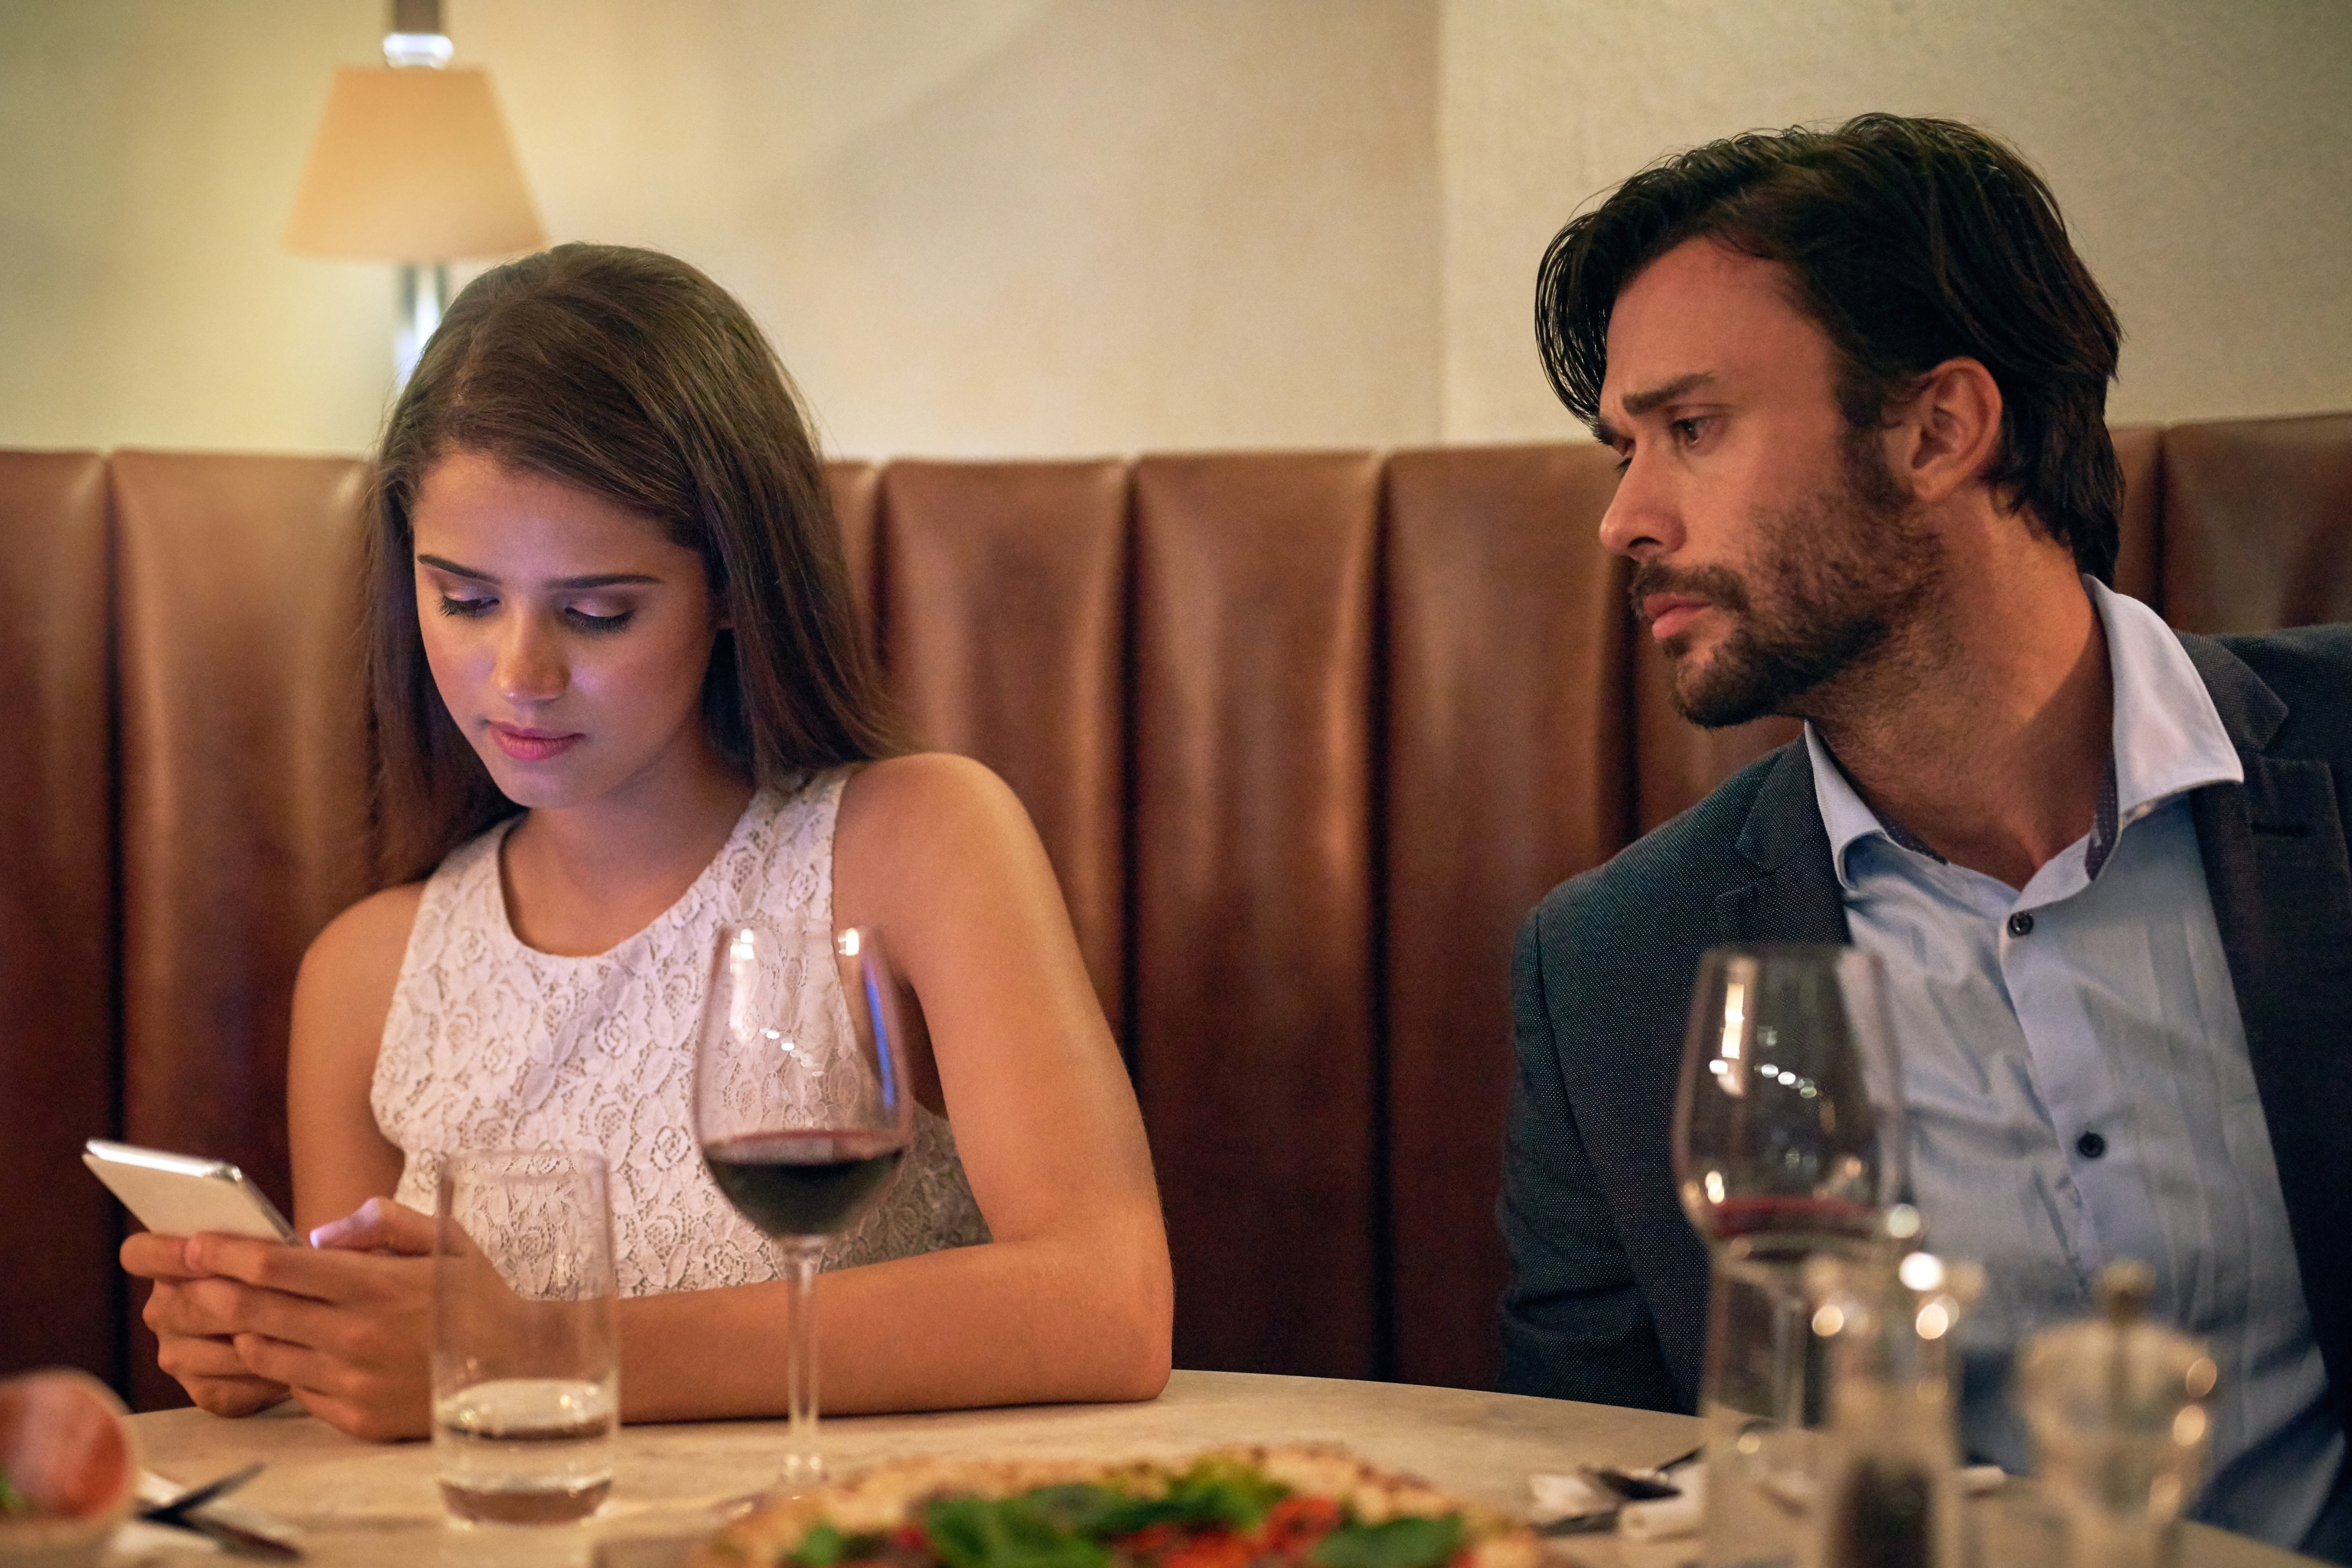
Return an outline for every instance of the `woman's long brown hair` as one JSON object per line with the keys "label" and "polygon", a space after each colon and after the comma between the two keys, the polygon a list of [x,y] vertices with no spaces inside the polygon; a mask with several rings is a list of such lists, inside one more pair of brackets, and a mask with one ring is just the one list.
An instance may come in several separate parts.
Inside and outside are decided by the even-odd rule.
{"label": "woman's long brown hair", "polygon": [[490,270],[462,292],[431,341],[390,417],[373,470],[368,510],[364,649],[377,768],[374,809],[383,870],[396,882],[423,875],[457,845],[520,809],[501,794],[442,702],[423,653],[415,586],[411,510],[424,476],[438,459],[461,449],[575,485],[643,515],[703,560],[714,604],[724,616],[702,691],[702,715],[716,748],[750,783],[782,787],[803,771],[874,759],[898,749],[877,673],[852,603],[840,536],[806,419],[781,362],[742,307],[697,268],[655,251],[567,244]]}

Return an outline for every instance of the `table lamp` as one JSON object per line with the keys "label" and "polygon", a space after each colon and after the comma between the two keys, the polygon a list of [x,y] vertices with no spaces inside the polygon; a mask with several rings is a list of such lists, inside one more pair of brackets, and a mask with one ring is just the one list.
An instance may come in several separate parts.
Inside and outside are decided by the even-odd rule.
{"label": "table lamp", "polygon": [[400,322],[395,332],[396,385],[404,384],[447,303],[449,260],[536,250],[544,237],[486,72],[448,67],[453,47],[440,23],[440,0],[394,0],[383,68],[349,67],[337,69],[324,116],[299,187],[282,243],[295,253],[399,263]]}

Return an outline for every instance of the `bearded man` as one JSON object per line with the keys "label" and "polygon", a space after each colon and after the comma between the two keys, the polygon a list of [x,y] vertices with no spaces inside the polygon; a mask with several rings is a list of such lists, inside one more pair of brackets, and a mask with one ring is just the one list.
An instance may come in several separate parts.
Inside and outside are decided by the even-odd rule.
{"label": "bearded man", "polygon": [[1794,714],[1806,732],[1618,857],[1552,891],[1524,925],[1513,966],[1518,1064],[1500,1217],[1515,1266],[1503,1312],[1504,1389],[1687,1412],[1696,1401],[1709,1266],[1673,1191],[1668,1133],[1688,996],[1701,951],[1720,942],[1852,942],[1884,960],[1911,1132],[1911,1184],[1938,1252],[1985,1263],[1991,1285],[1965,1328],[1964,1438],[1979,1458],[2029,1467],[2003,1384],[2017,1341],[2042,1324],[2086,1314],[2101,1263],[2133,1257],[2153,1268],[2155,1313],[2207,1341],[2221,1372],[2203,1519],[2287,1546],[2352,1562],[2352,884],[2343,803],[2352,799],[2352,630],[2336,626],[2239,639],[2183,637],[2111,588],[2121,481],[2104,419],[2119,331],[2039,177],[2006,145],[1959,123],[1871,115],[1835,130],[1738,136],[1653,165],[1559,233],[1540,269],[1538,329],[1555,389],[1621,460],[1601,542],[1632,560],[1634,609],[1671,663],[1676,705],[1703,726]]}

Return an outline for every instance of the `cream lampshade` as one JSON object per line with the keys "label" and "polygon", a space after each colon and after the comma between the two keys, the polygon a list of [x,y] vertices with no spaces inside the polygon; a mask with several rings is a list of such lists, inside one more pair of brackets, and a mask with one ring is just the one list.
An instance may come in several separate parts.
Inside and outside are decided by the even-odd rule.
{"label": "cream lampshade", "polygon": [[471,68],[442,68],[450,48],[438,28],[437,6],[403,0],[385,44],[387,59],[410,63],[339,68],[283,238],[289,251],[325,257],[400,262],[404,316],[396,347],[403,383],[446,304],[448,260],[532,250],[545,239],[486,72]]}

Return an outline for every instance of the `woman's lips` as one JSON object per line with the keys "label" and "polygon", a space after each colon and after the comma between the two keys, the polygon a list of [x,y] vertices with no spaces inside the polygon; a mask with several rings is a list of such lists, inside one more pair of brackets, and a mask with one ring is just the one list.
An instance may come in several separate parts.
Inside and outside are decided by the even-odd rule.
{"label": "woman's lips", "polygon": [[519,761],[534,762],[549,760],[564,752],[584,738],[582,734],[543,731],[492,722],[489,728],[499,746],[509,757]]}

